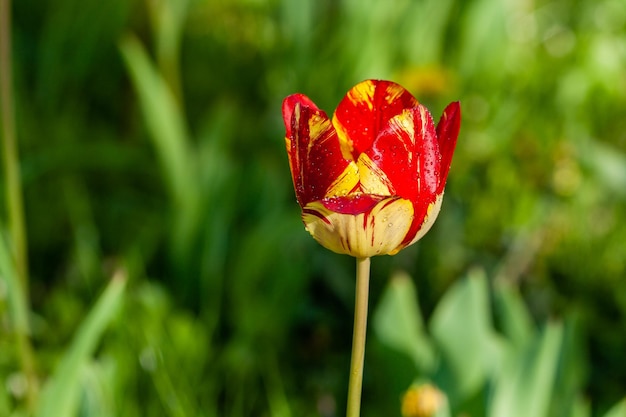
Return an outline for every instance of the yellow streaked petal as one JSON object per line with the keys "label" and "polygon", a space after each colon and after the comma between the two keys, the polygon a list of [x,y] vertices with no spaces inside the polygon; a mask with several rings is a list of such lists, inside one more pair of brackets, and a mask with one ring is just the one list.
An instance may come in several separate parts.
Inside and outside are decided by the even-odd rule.
{"label": "yellow streaked petal", "polygon": [[429,135],[428,126],[432,124],[432,118],[430,114],[425,106],[419,106],[419,112],[421,120],[420,127],[421,125],[421,129],[419,132],[415,132],[416,137],[424,137]]}
{"label": "yellow streaked petal", "polygon": [[360,104],[366,104],[369,110],[372,111],[374,105],[373,100],[375,92],[376,86],[372,80],[367,80],[356,85],[348,92],[347,96],[350,101],[356,106]]}
{"label": "yellow streaked petal", "polygon": [[359,182],[359,170],[355,162],[351,162],[345,169],[339,177],[334,181],[326,192],[326,197],[329,198],[348,195],[357,185]]}
{"label": "yellow streaked petal", "polygon": [[361,184],[361,189],[364,193],[383,196],[390,196],[396,193],[395,192],[394,188],[387,176],[366,154],[361,154],[358,159],[357,163],[359,176]]}
{"label": "yellow streaked petal", "polygon": [[394,83],[389,83],[386,88],[386,90],[385,101],[390,104],[394,103],[397,99],[407,92],[406,89],[399,85]]}
{"label": "yellow streaked petal", "polygon": [[343,214],[334,212],[324,207],[322,203],[318,201],[307,204],[303,212],[303,220],[308,231],[322,246],[337,253],[346,254],[357,257],[368,257],[372,256],[397,253],[401,248],[401,244],[410,228],[413,218],[413,207],[410,201],[397,198],[389,198],[381,201],[369,211],[361,214]]}
{"label": "yellow streaked petal", "polygon": [[337,134],[343,158],[347,160],[354,160],[353,154],[354,146],[352,141],[348,135],[346,129],[337,118],[334,114],[332,121],[334,127]]}
{"label": "yellow streaked petal", "polygon": [[412,154],[406,144],[404,138],[406,136],[410,139],[411,143],[415,143],[415,126],[412,113],[410,110],[404,110],[402,113],[394,117],[389,121],[389,125],[391,129],[404,145],[405,150],[403,151],[409,154]]}
{"label": "yellow streaked petal", "polygon": [[[314,145],[317,140],[324,137],[328,130],[332,128],[331,120],[318,114],[311,115],[309,122],[309,149]],[[326,140],[332,136],[326,135]]]}

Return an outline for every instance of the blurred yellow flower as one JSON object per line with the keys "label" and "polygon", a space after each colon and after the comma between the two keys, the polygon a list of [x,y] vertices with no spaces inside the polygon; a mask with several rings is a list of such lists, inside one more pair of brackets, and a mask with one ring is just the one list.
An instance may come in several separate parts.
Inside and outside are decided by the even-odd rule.
{"label": "blurred yellow flower", "polygon": [[445,400],[445,395],[437,388],[430,384],[423,384],[419,385],[415,385],[406,391],[402,399],[402,406],[401,411],[403,417],[433,417],[437,414],[444,404]]}

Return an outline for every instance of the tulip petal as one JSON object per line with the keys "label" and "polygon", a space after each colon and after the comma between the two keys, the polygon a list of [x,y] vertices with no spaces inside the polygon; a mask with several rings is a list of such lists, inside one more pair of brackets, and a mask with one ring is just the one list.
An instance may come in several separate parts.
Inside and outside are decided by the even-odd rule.
{"label": "tulip petal", "polygon": [[366,80],[353,87],[340,102],[334,114],[332,121],[343,148],[345,157],[357,160],[359,155],[371,147],[380,130],[386,125],[389,119],[402,112],[403,109],[414,107],[418,104],[417,100],[406,90],[398,84],[388,81]]}
{"label": "tulip petal", "polygon": [[349,194],[358,184],[358,169],[355,163],[347,160],[343,157],[336,133],[326,113],[318,109],[312,101],[302,94],[296,94],[286,98],[283,104],[283,114],[287,134],[285,139],[292,176],[298,201],[302,207],[310,202],[330,196],[337,196]]}
{"label": "tulip petal", "polygon": [[300,93],[296,93],[298,94],[293,94],[287,97],[283,100],[282,108],[283,118],[286,129],[286,136],[290,138],[293,134],[292,123],[291,123],[294,110],[297,105],[308,107],[314,110],[319,110],[315,103],[305,95]]}
{"label": "tulip petal", "polygon": [[450,167],[453,154],[456,144],[460,129],[461,115],[460,102],[453,102],[446,107],[437,126],[437,135],[442,156],[441,163],[441,179],[438,192],[443,192]]}
{"label": "tulip petal", "polygon": [[359,156],[357,163],[358,172],[360,183],[361,192],[372,195],[381,196],[390,196],[396,192],[393,185],[383,170],[365,153],[364,153]]}
{"label": "tulip petal", "polygon": [[365,153],[378,167],[390,184],[391,193],[414,202],[420,201],[424,203],[424,207],[434,201],[440,179],[440,154],[434,125],[431,115],[423,105],[405,110],[391,119],[377,137],[371,147]]}
{"label": "tulip petal", "polygon": [[328,249],[341,254],[346,254],[357,257],[368,257],[386,254],[392,255],[396,253],[403,247],[402,243],[411,226],[413,215],[413,207],[410,201],[395,197],[391,197],[382,200],[367,211],[356,214],[344,214],[329,209],[320,201],[311,202],[303,210],[303,218],[306,228],[317,241]]}
{"label": "tulip petal", "polygon": [[345,214],[350,214],[355,215],[369,211],[378,204],[381,200],[385,199],[385,197],[370,195],[371,194],[356,193],[352,195],[323,199],[325,200],[320,200],[325,208],[334,212]]}
{"label": "tulip petal", "polygon": [[403,241],[403,247],[409,246],[421,239],[430,229],[433,225],[438,216],[443,200],[443,192],[437,196],[435,200],[424,208],[424,206],[418,207],[414,206],[415,214],[415,219],[410,229],[407,233],[405,241]]}

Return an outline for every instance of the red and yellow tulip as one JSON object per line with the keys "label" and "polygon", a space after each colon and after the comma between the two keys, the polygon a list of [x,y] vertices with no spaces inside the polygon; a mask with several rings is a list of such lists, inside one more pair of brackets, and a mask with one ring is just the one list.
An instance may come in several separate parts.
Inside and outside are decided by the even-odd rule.
{"label": "red and yellow tulip", "polygon": [[286,130],[286,144],[292,177],[298,202],[302,208],[302,218],[306,228],[321,245],[335,252],[362,258],[385,254],[393,255],[420,239],[432,226],[440,209],[445,185],[460,126],[460,106],[457,101],[447,106],[436,128],[430,112],[401,86],[390,81],[368,80],[355,85],[341,101],[331,119],[303,94],[290,95],[284,100],[282,109]]}

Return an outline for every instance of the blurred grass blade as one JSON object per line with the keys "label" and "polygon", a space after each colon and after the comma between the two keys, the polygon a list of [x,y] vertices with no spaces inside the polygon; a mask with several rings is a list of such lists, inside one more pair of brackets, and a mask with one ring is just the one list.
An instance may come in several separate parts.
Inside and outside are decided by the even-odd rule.
{"label": "blurred grass blade", "polygon": [[152,64],[144,48],[134,36],[129,35],[122,40],[120,48],[139,98],[144,118],[164,169],[170,191],[177,204],[183,208],[194,201],[194,174],[185,124],[179,105],[171,89]]}
{"label": "blurred grass blade", "polygon": [[[446,43],[445,39],[449,21],[454,2],[451,0],[427,0],[419,2],[414,2],[409,10],[407,10],[407,14],[411,16],[410,20],[412,24],[408,25],[408,30],[404,37],[405,41],[403,46],[409,59],[413,58],[413,64],[422,65],[430,65],[441,62]],[[428,39],[428,42],[423,42],[424,39]],[[419,44],[419,48],[414,47]]]}
{"label": "blurred grass blade", "polygon": [[28,304],[17,273],[14,262],[10,254],[9,248],[5,239],[4,229],[0,235],[0,278],[5,282],[13,328],[17,332],[29,333],[28,312]]}
{"label": "blurred grass blade", "polygon": [[443,356],[453,377],[454,393],[462,399],[474,394],[486,380],[491,371],[498,366],[501,356],[501,342],[492,327],[489,294],[486,276],[482,270],[475,270],[470,272],[468,276],[450,289],[439,303],[434,313],[429,327],[434,338],[444,354]]}
{"label": "blurred grass blade", "polygon": [[495,287],[495,308],[497,313],[497,317],[502,328],[502,331],[507,338],[511,340],[513,345],[517,347],[523,347],[527,342],[531,340],[535,330],[532,319],[517,288],[505,282],[496,282]]}
{"label": "blurred grass blade", "polygon": [[114,405],[109,388],[114,386],[115,382],[111,377],[115,372],[108,368],[112,368],[116,365],[97,362],[86,362],[81,374],[81,384],[82,388],[80,416],[97,417],[115,417]]}
{"label": "blurred grass blade", "polygon": [[179,60],[179,54],[184,25],[188,12],[190,0],[166,0],[158,1],[148,2],[148,9],[150,13],[156,45],[158,65],[161,73],[168,83],[170,87],[182,106],[182,90],[180,77]]}
{"label": "blurred grass blade", "polygon": [[580,395],[574,399],[572,406],[572,410],[570,414],[571,417],[591,417],[591,409],[590,405],[589,400]]}
{"label": "blurred grass blade", "polygon": [[44,387],[37,412],[36,417],[70,417],[76,414],[81,387],[79,383],[82,372],[90,359],[102,335],[115,313],[121,301],[127,278],[124,270],[118,270],[101,296],[82,323],[69,347],[51,378]]}
{"label": "blurred grass blade", "polygon": [[289,404],[288,398],[285,391],[284,384],[281,377],[277,359],[275,355],[269,354],[266,360],[265,382],[270,413],[271,417],[292,417],[292,413]]}
{"label": "blurred grass blade", "polygon": [[518,353],[513,350],[500,370],[500,374],[497,380],[489,411],[489,415],[493,417],[544,417],[548,415],[561,352],[563,336],[563,327],[561,323],[549,323],[544,330],[524,352]]}
{"label": "blurred grass blade", "polygon": [[625,417],[626,415],[626,398],[624,398],[610,409],[607,413],[605,413],[603,417]]}
{"label": "blurred grass blade", "polygon": [[373,317],[373,329],[380,340],[385,344],[409,356],[414,362],[419,371],[424,372],[430,371],[434,368],[436,359],[432,345],[424,331],[423,321],[418,302],[416,289],[410,277],[404,273],[396,273],[392,277]]}
{"label": "blurred grass blade", "polygon": [[[28,407],[30,410],[34,409],[37,398],[39,385],[36,372],[35,357],[30,338],[29,307],[26,291],[17,271],[15,261],[12,257],[5,239],[5,234],[4,230],[0,228],[0,280],[4,280],[8,297],[9,311],[11,321],[12,329],[15,333],[16,353],[20,361],[21,370],[24,374],[27,380],[27,397]],[[0,411],[4,405],[0,404]]]}
{"label": "blurred grass blade", "polygon": [[139,98],[140,104],[146,124],[160,160],[169,191],[175,207],[173,247],[178,258],[189,252],[193,235],[197,227],[199,211],[199,197],[201,193],[198,189],[198,167],[189,147],[187,130],[181,107],[172,89],[150,60],[144,48],[134,36],[129,35],[121,41],[120,48]]}
{"label": "blurred grass blade", "polygon": [[[0,233],[0,279],[4,284],[0,282],[0,286],[4,287],[3,290],[6,290],[8,297],[9,309],[11,320],[16,329],[20,328],[24,331],[28,329],[26,317],[27,317],[26,305],[23,298],[24,294],[21,290],[18,278],[15,273],[4,237],[4,232]],[[0,415],[10,415],[10,401],[7,390],[3,388],[0,391]],[[4,303],[2,301],[2,308]]]}
{"label": "blurred grass blade", "polygon": [[6,200],[6,212],[8,217],[10,233],[12,244],[12,253],[15,260],[15,268],[25,293],[29,293],[27,236],[25,225],[22,183],[21,178],[17,136],[15,124],[16,124],[12,75],[12,66],[11,33],[11,2],[7,0],[0,0],[0,124],[1,128],[0,132],[4,180],[3,186]]}
{"label": "blurred grass blade", "polygon": [[469,4],[462,20],[459,25],[461,33],[460,52],[460,63],[459,68],[462,73],[472,74],[480,71],[493,76],[495,80],[502,76],[502,69],[507,50],[505,27],[506,17],[506,3],[495,0],[478,0]]}

